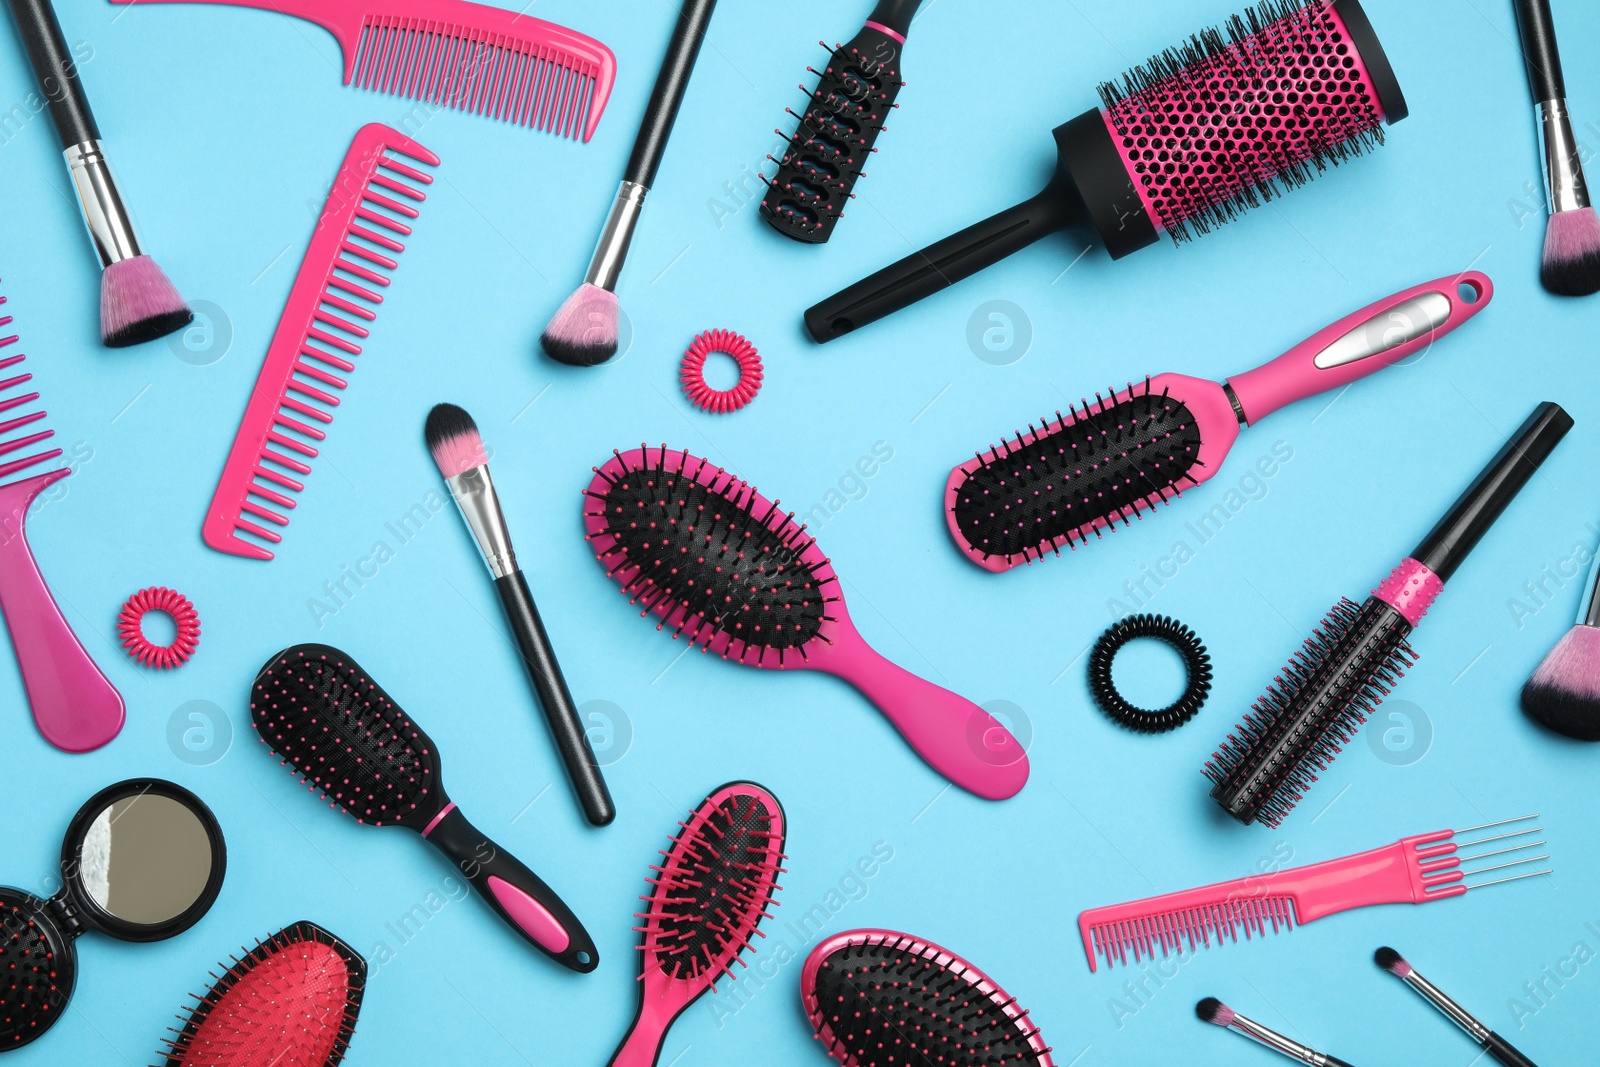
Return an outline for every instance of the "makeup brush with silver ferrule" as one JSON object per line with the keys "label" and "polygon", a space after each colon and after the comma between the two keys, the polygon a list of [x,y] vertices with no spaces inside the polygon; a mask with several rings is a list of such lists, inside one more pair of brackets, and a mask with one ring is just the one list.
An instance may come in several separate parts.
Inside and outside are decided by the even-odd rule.
{"label": "makeup brush with silver ferrule", "polygon": [[79,79],[79,71],[50,0],[9,0],[14,19],[55,125],[92,243],[102,263],[101,302],[101,336],[106,347],[124,347],[159,338],[183,328],[193,320],[191,311],[163,271],[142,249],[100,141],[100,133]]}
{"label": "makeup brush with silver ferrule", "polygon": [[1451,998],[1415,971],[1397,951],[1388,947],[1381,947],[1374,954],[1375,963],[1404,981],[1453,1021],[1479,1044],[1498,1062],[1506,1067],[1537,1067],[1507,1041],[1475,1018]]}
{"label": "makeup brush with silver ferrule", "polygon": [[1316,1051],[1239,1014],[1215,998],[1207,997],[1196,1005],[1196,1014],[1201,1020],[1228,1029],[1232,1029],[1290,1058],[1313,1067],[1352,1067],[1346,1061]]}
{"label": "makeup brush with silver ferrule", "polygon": [[424,439],[491,573],[558,750],[587,821],[602,827],[615,819],[615,807],[515,553],[503,511],[490,474],[487,453],[474,421],[464,409],[449,403],[434,406],[426,421]]}
{"label": "makeup brush with silver ferrule", "polygon": [[1600,217],[1592,206],[1582,167],[1583,150],[1576,139],[1566,97],[1566,88],[1549,0],[1514,0],[1530,85],[1536,106],[1550,215],[1543,256],[1541,279],[1545,288],[1556,295],[1585,296],[1600,292]]}

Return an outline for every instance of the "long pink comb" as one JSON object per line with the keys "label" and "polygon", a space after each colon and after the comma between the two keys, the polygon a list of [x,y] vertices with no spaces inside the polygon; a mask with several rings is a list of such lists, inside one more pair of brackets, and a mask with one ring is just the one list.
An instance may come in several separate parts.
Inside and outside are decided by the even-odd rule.
{"label": "long pink comb", "polygon": [[283,536],[260,522],[286,527],[297,502],[287,494],[301,491],[325,432],[312,423],[331,424],[340,399],[328,389],[343,390],[355,362],[370,331],[354,319],[372,322],[384,297],[372,287],[386,288],[406,246],[397,239],[413,233],[406,220],[416,219],[432,176],[394,158],[397,154],[437,167],[439,158],[421,145],[385,125],[373,123],[359,130],[343,161],[284,308],[203,525],[204,542],[218,551],[263,560],[275,558],[273,552],[240,533],[277,545]]}
{"label": "long pink comb", "polygon": [[[1109,965],[1180,952],[1216,943],[1278,932],[1353,908],[1386,904],[1421,904],[1465,894],[1470,890],[1550,873],[1549,869],[1523,872],[1466,885],[1464,880],[1549,859],[1548,855],[1509,857],[1546,844],[1543,840],[1508,843],[1543,831],[1539,828],[1516,830],[1467,841],[1454,839],[1538,818],[1532,815],[1456,831],[1446,830],[1410,837],[1377,849],[1317,864],[1086,911],[1079,916],[1080,932],[1091,972],[1097,969],[1097,954]],[[1462,857],[1460,851],[1496,844],[1493,850]],[[1477,864],[1492,857],[1502,857],[1486,867]]]}
{"label": "long pink comb", "polygon": [[[0,486],[0,606],[9,629],[29,702],[40,732],[52,744],[68,752],[86,752],[103,746],[119,734],[125,719],[123,699],[88,654],[64,618],[34,560],[24,531],[28,510],[41,493],[71,473],[70,467],[59,466]],[[47,413],[39,404],[41,395],[32,388],[32,374],[21,369],[26,355],[5,353],[20,340],[16,334],[0,336],[0,481],[60,459],[63,451],[51,443],[55,432],[44,425]],[[0,315],[0,332],[12,325],[12,315]]]}
{"label": "long pink comb", "polygon": [[[458,0],[191,0],[269,10],[309,20],[336,36],[344,56],[344,83],[448,107],[589,141],[609,100],[616,74],[616,59],[609,48],[593,38],[523,13]],[[116,3],[186,2],[190,0],[112,0]]]}

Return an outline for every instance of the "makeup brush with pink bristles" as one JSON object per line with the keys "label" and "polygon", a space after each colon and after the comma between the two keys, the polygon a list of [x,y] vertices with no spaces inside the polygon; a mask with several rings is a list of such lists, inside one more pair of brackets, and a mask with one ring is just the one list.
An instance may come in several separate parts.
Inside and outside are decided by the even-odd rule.
{"label": "makeup brush with pink bristles", "polygon": [[666,57],[657,79],[619,191],[605,224],[583,283],[564,303],[542,333],[541,346],[550,358],[572,366],[594,366],[605,362],[617,353],[621,309],[615,291],[647,194],[652,186],[703,42],[717,0],[685,0]]}
{"label": "makeup brush with pink bristles", "polygon": [[[1575,740],[1600,742],[1600,585],[1591,582],[1589,597],[1577,622],[1561,639],[1535,670],[1521,692],[1521,707],[1528,717],[1548,729]],[[1595,576],[1600,582],[1600,567]]]}
{"label": "makeup brush with pink bristles", "polygon": [[100,142],[100,133],[79,80],[76,61],[67,44],[50,0],[9,0],[12,13],[56,127],[91,240],[102,263],[101,304],[101,339],[107,347],[123,347],[159,338],[187,326],[194,316],[161,268],[143,251]]}
{"label": "makeup brush with pink bristles", "polygon": [[1237,1013],[1214,997],[1207,997],[1196,1005],[1196,1014],[1201,1020],[1242,1034],[1288,1057],[1313,1067],[1352,1067],[1345,1061],[1314,1050]]}

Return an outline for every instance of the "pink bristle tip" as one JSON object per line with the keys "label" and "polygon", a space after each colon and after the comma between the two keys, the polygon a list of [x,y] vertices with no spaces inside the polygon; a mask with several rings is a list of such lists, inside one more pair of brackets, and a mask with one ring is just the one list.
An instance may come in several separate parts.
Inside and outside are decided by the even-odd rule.
{"label": "pink bristle tip", "polygon": [[1374,957],[1379,966],[1398,977],[1403,978],[1407,977],[1413,973],[1413,967],[1395,950],[1388,947],[1383,947],[1376,952]]}
{"label": "pink bristle tip", "polygon": [[617,353],[620,324],[620,306],[616,294],[586,281],[569,297],[549,323],[541,337],[541,346],[549,357],[561,363],[576,366],[595,366],[608,360]]}
{"label": "pink bristle tip", "polygon": [[1600,216],[1593,207],[1560,212],[1550,216],[1544,248],[1541,277],[1544,287],[1553,294],[1569,296],[1587,296],[1600,292]]}
{"label": "pink bristle tip", "polygon": [[1199,1019],[1225,1028],[1230,1026],[1236,1018],[1236,1014],[1233,1010],[1215,998],[1209,997],[1200,1001],[1195,1008]]}
{"label": "pink bristle tip", "polygon": [[149,255],[140,255],[108,265],[103,272],[101,294],[101,326],[103,343],[108,347],[126,347],[162,337],[181,329],[194,320],[192,312],[166,275]]}
{"label": "pink bristle tip", "polygon": [[1521,702],[1524,712],[1538,723],[1566,737],[1591,742],[1600,741],[1600,628],[1580,623],[1567,632],[1540,664],[1524,687]]}

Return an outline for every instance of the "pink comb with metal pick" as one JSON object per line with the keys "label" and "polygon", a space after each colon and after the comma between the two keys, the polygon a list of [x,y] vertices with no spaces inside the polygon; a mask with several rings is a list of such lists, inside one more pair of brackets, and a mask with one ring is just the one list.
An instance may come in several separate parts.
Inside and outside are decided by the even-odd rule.
{"label": "pink comb with metal pick", "polygon": [[398,238],[413,233],[406,221],[416,219],[432,176],[394,158],[398,154],[434,167],[441,161],[431,151],[389,127],[374,123],[360,129],[343,161],[292,288],[203,525],[204,542],[220,552],[270,561],[275,555],[259,541],[278,544],[283,536],[261,523],[286,526],[297,501],[288,494],[301,492],[326,431],[341,400],[330,390],[344,390],[362,345],[370,331],[357,320],[372,322],[384,297],[375,289],[387,287],[405,246]]}
{"label": "pink comb with metal pick", "polygon": [[[9,351],[20,339],[7,331],[13,320],[9,313],[0,316],[0,364],[0,483],[0,556],[0,601],[35,721],[42,735],[55,746],[69,752],[87,752],[103,746],[117,736],[125,720],[124,701],[85,650],[63,616],[39,570],[26,539],[25,522],[30,507],[45,490],[70,474],[71,468],[57,464],[63,450],[50,444],[55,432],[43,425],[48,413],[40,406],[40,394],[32,388],[32,374],[21,369],[26,355]],[[13,476],[47,464],[54,468],[6,483]]]}
{"label": "pink comb with metal pick", "polygon": [[1358,907],[1388,904],[1423,904],[1503,883],[1552,873],[1551,869],[1523,870],[1480,881],[1482,875],[1508,871],[1549,859],[1549,855],[1528,855],[1526,851],[1546,844],[1525,839],[1543,831],[1539,827],[1511,830],[1465,840],[1457,839],[1524,823],[1539,816],[1532,815],[1456,831],[1446,830],[1404,838],[1394,844],[1329,861],[1082,912],[1078,923],[1091,972],[1097,969],[1097,955],[1109,965],[1183,951],[1277,932]]}
{"label": "pink comb with metal pick", "polygon": [[[195,0],[272,11],[312,21],[334,35],[342,48],[344,84],[419,100],[590,141],[609,99],[616,76],[616,59],[609,48],[593,38],[524,13],[528,4],[520,12],[457,0]],[[159,0],[112,0],[122,4],[148,4]]]}

